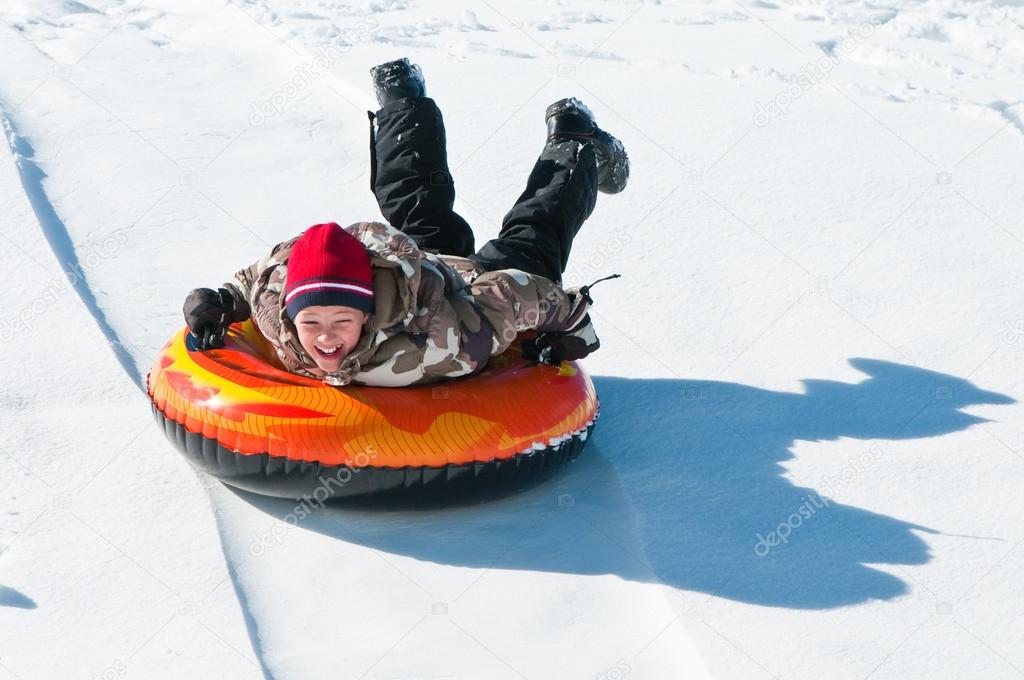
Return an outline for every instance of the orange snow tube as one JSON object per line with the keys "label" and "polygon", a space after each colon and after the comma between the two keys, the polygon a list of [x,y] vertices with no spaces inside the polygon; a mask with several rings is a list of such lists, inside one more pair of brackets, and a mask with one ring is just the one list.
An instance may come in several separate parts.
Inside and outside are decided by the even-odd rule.
{"label": "orange snow tube", "polygon": [[229,485],[274,497],[326,499],[392,493],[433,496],[527,481],[578,457],[598,416],[599,407],[593,383],[576,363],[554,368],[523,360],[519,341],[503,354],[494,358],[479,375],[439,384],[398,388],[349,386],[340,389],[284,371],[263,336],[249,321],[230,327],[223,349],[201,352],[189,350],[187,328],[177,333],[163,348],[146,380],[154,414],[167,437],[191,462]]}

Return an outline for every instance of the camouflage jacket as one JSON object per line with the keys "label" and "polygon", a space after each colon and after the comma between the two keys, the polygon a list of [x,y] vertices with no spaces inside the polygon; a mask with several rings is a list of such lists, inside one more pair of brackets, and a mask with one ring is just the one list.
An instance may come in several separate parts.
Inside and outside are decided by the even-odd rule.
{"label": "camouflage jacket", "polygon": [[289,255],[297,237],[276,245],[267,256],[239,272],[225,286],[248,301],[253,322],[274,348],[285,368],[297,374],[320,379],[331,385],[405,386],[428,383],[472,374],[484,369],[489,357],[504,352],[523,330],[560,331],[572,328],[586,313],[587,307],[573,291],[568,291],[544,277],[513,269],[483,272],[466,258],[435,254],[420,250],[412,239],[390,226],[375,222],[360,222],[345,228],[362,242],[370,253],[376,310],[364,327],[359,341],[337,370],[323,376],[301,345],[295,327],[282,304]]}

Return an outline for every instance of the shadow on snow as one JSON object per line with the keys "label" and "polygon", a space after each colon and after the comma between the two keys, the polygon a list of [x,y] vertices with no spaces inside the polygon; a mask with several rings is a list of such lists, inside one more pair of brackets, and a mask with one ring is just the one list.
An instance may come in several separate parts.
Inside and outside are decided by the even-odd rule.
{"label": "shadow on snow", "polygon": [[6,586],[0,585],[0,607],[9,607],[25,609],[36,609],[37,605],[34,600],[15,589]]}
{"label": "shadow on snow", "polygon": [[[301,521],[300,527],[383,551],[437,563],[480,568],[546,571],[580,575],[607,574],[763,605],[810,609],[828,608],[899,596],[908,590],[904,580],[868,565],[920,565],[930,560],[929,547],[917,533],[935,533],[927,527],[830,500],[829,495],[849,485],[870,485],[873,470],[892,463],[884,442],[862,445],[834,478],[797,480],[783,468],[794,440],[901,440],[932,437],[962,430],[987,420],[960,411],[970,405],[1015,403],[1010,397],[982,390],[954,376],[880,360],[857,358],[850,363],[870,377],[858,383],[805,379],[805,394],[778,392],[735,383],[708,381],[595,378],[603,411],[591,443],[578,460],[552,478],[528,490],[478,505],[417,510],[382,510],[369,503],[356,509],[332,507],[317,510]],[[283,520],[296,509],[296,503],[235,491],[264,512]],[[902,492],[917,493],[909,483]]]}

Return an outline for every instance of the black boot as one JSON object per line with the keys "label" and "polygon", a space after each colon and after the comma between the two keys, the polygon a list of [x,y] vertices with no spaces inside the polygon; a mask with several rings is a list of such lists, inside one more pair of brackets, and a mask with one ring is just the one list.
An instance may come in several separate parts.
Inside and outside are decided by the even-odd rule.
{"label": "black boot", "polygon": [[381,107],[398,100],[411,97],[423,97],[426,93],[423,75],[419,65],[410,63],[407,57],[373,66],[370,71],[373,81],[375,92],[378,102]]}
{"label": "black boot", "polygon": [[598,127],[590,110],[584,103],[573,96],[558,101],[548,106],[545,114],[548,128],[548,142],[569,139],[593,142],[597,152],[598,180],[598,191],[610,194],[621,192],[627,184],[629,175],[629,160],[623,145],[619,140]]}

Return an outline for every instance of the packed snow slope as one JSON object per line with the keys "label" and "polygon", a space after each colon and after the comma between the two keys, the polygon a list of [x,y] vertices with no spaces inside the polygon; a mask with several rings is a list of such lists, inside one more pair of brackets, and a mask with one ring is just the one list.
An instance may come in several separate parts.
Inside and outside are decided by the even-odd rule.
{"label": "packed snow slope", "polygon": [[[1024,8],[1018,0],[887,2],[797,0],[434,2],[422,0],[4,0],[0,9],[0,262],[6,284],[0,288],[0,680],[71,678],[489,678],[833,678],[1017,678],[1024,674],[1024,628],[1021,624],[1024,517],[1024,200],[1018,176],[1024,156]],[[235,492],[192,471],[152,424],[143,379],[158,349],[181,325],[180,305],[188,289],[219,284],[274,244],[317,222],[380,218],[369,188],[366,109],[375,108],[367,69],[403,55],[419,63],[444,114],[460,210],[486,242],[521,189],[544,138],[543,107],[563,96],[578,95],[629,149],[634,173],[624,194],[602,197],[575,244],[567,284],[623,274],[595,289],[594,318],[604,347],[585,361],[602,398],[602,418],[584,456],[558,476],[523,493],[479,505],[426,510],[317,508]]]}

